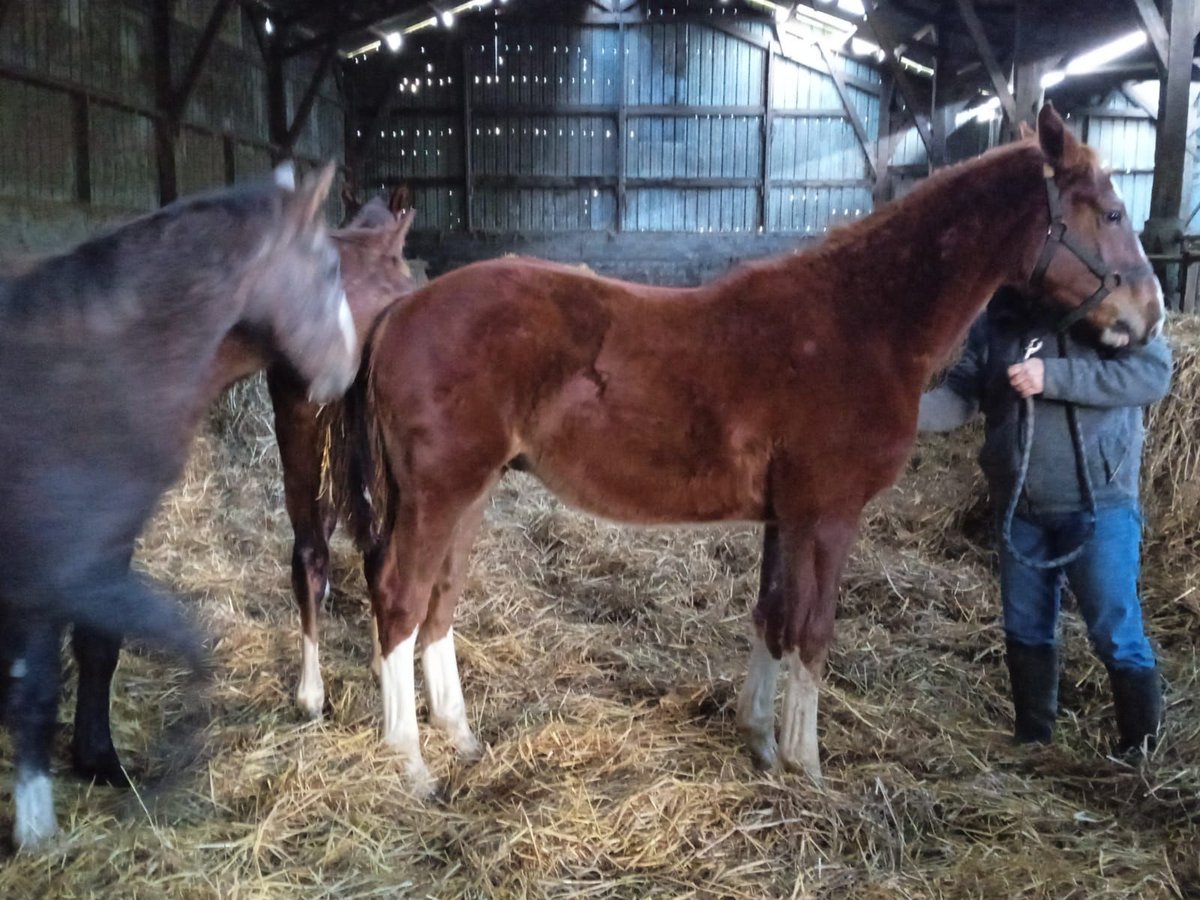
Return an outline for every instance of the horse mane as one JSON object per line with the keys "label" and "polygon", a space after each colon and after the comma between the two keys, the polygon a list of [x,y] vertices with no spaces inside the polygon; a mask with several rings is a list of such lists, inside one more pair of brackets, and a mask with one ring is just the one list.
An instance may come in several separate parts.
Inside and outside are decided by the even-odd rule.
{"label": "horse mane", "polygon": [[[162,208],[121,221],[110,222],[94,234],[64,250],[38,255],[23,256],[0,265],[0,276],[10,287],[0,298],[0,317],[6,313],[58,315],[64,312],[84,313],[98,308],[101,301],[108,307],[113,307],[119,286],[134,279],[138,269],[121,265],[121,253],[128,246],[145,248],[158,235],[182,220],[199,220],[214,212],[239,224],[276,207],[279,189],[267,178],[229,188],[223,188],[183,198]],[[230,229],[227,222],[207,239],[223,234],[233,243],[238,229]],[[16,282],[30,282],[25,288],[12,289]]]}

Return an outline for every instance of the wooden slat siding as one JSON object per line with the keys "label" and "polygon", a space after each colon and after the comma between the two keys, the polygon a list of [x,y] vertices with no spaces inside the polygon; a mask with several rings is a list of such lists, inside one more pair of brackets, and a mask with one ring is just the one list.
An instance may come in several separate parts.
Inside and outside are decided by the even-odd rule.
{"label": "wooden slat siding", "polygon": [[[156,113],[151,24],[147,6],[92,0],[53,3],[28,0],[11,6],[5,28],[0,31],[0,94],[38,92],[37,117],[22,116],[0,131],[0,195],[42,201],[83,203],[108,209],[146,209],[157,205],[157,175],[151,132]],[[263,73],[255,44],[241,41],[246,24],[240,7],[228,10],[220,36],[197,80],[183,121],[184,133],[176,153],[179,188],[189,190],[225,183],[228,174],[225,141],[230,140],[234,170],[246,177],[267,169]],[[342,116],[331,82],[323,85],[311,123],[299,143],[302,158],[341,156]],[[212,5],[210,0],[201,0],[177,7],[169,28],[173,48],[172,71],[178,85]],[[40,118],[64,109],[56,127],[65,134],[51,135]],[[69,176],[74,186],[68,197],[58,182]],[[13,112],[12,104],[1,104],[0,116]],[[27,143],[31,135],[37,136],[36,147]]]}

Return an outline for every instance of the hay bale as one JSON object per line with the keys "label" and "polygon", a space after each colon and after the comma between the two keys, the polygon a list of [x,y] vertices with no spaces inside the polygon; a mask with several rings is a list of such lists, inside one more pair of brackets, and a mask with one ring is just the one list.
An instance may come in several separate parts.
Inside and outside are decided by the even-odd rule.
{"label": "hay bale", "polygon": [[[1197,363],[1200,327],[1180,320],[1171,328],[1180,370],[1172,396],[1155,411],[1146,462],[1148,523],[1146,610],[1151,633],[1163,647],[1170,718],[1163,746],[1142,771],[1103,757],[1112,719],[1103,675],[1075,618],[1067,622],[1063,714],[1058,745],[1042,750],[1012,748],[984,487],[973,462],[979,431],[922,439],[900,484],[872,505],[847,573],[821,721],[828,787],[819,792],[798,776],[755,772],[742,750],[732,720],[748,647],[747,611],[756,593],[760,532],[751,527],[644,530],[616,526],[564,508],[527,476],[509,475],[495,494],[456,626],[469,715],[489,749],[478,765],[460,764],[437,732],[423,732],[427,760],[448,788],[445,801],[420,804],[407,795],[393,759],[378,743],[378,692],[369,672],[368,619],[358,562],[345,539],[334,540],[334,596],[321,625],[330,719],[308,724],[291,710],[299,631],[288,585],[289,537],[264,385],[252,381],[215,409],[212,429],[140,547],[139,564],[185,593],[217,634],[218,675],[207,764],[147,815],[135,801],[60,779],[58,811],[67,833],[43,856],[0,866],[0,896],[341,897],[376,895],[599,897],[1183,896],[1200,890],[1200,662],[1195,577]],[[114,712],[117,742],[134,768],[143,766],[163,726],[181,711],[176,675],[135,654],[122,663]],[[0,802],[11,803],[9,770]]]}

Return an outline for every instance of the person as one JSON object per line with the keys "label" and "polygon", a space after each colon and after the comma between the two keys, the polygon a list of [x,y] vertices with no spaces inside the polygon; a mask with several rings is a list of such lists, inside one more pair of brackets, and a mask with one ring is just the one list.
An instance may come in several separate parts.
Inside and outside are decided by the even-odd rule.
{"label": "person", "polygon": [[[1053,316],[1015,290],[999,291],[971,328],[963,355],[939,385],[921,397],[918,426],[921,431],[948,431],[963,424],[982,408],[986,435],[979,457],[997,512],[1001,600],[1017,742],[1050,743],[1057,711],[1058,662],[1056,628],[1064,579],[1076,596],[1093,648],[1108,670],[1118,727],[1117,752],[1153,747],[1162,716],[1161,684],[1155,655],[1146,637],[1138,591],[1141,531],[1139,480],[1143,439],[1143,408],[1166,395],[1171,379],[1173,358],[1161,334],[1140,346],[1113,351],[1064,335],[1065,356],[1060,354]],[[1003,539],[1004,519],[1022,462],[1026,397],[1033,397],[1034,425],[1026,476],[1011,523],[1011,547]],[[1067,413],[1073,404],[1095,508],[1094,527]],[[1043,570],[1021,560],[1052,561],[1083,545],[1077,559]],[[1040,338],[1040,351],[1024,360],[1025,349]]]}

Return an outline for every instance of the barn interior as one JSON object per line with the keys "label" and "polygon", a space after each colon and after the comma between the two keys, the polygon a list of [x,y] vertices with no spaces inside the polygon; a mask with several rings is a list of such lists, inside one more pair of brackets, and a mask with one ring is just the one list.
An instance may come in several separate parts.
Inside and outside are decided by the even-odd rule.
{"label": "barn interior", "polygon": [[[478,765],[459,764],[435,733],[428,755],[446,789],[438,802],[414,801],[380,743],[365,588],[349,541],[336,540],[334,594],[321,613],[329,706],[322,722],[304,722],[292,705],[298,634],[288,578],[290,539],[268,401],[261,379],[242,384],[220,402],[186,472],[141,545],[138,564],[191,599],[214,633],[218,671],[204,760],[168,791],[131,796],[59,779],[63,839],[45,856],[0,862],[0,894],[71,896],[720,896],[1193,896],[1200,891],[1200,440],[1200,287],[1199,10],[1184,0],[501,0],[0,0],[0,256],[49,252],[194,191],[260,176],[285,158],[305,169],[336,159],[340,182],[326,209],[332,223],[367,196],[405,186],[418,214],[405,251],[431,278],[473,260],[515,252],[584,265],[598,272],[656,284],[698,284],[747,259],[795,250],[905,194],[931,172],[1011,139],[1048,99],[1108,162],[1167,293],[1177,370],[1171,395],[1151,412],[1145,470],[1144,607],[1167,681],[1167,724],[1159,750],[1140,766],[1107,755],[1112,709],[1104,673],[1076,616],[1068,616],[1059,742],[1041,751],[1012,747],[987,494],[974,462],[980,431],[922,438],[901,482],[872,505],[846,576],[822,722],[827,784],[752,769],[733,725],[761,544],[756,527],[649,530],[610,525],[562,506],[529,475],[508,474],[491,506],[456,629],[468,709],[489,749]],[[118,672],[114,734],[135,771],[153,771],[157,738],[182,712],[181,675],[135,653]],[[11,808],[8,739],[0,743],[0,809]]]}

